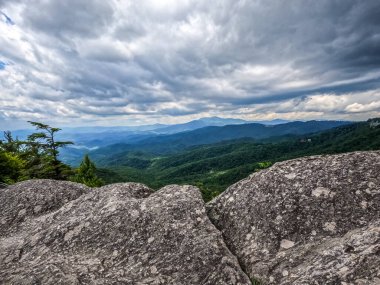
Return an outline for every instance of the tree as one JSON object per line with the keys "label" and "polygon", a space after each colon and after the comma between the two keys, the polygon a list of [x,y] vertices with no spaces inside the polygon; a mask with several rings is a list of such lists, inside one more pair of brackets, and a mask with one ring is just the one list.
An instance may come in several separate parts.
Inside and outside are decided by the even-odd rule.
{"label": "tree", "polygon": [[6,183],[10,184],[14,183],[23,179],[28,179],[24,172],[26,161],[23,160],[20,155],[20,147],[21,143],[18,139],[14,140],[12,135],[10,131],[4,131],[4,139],[0,141],[0,183]]}
{"label": "tree", "polygon": [[13,138],[11,131],[4,131],[4,139],[0,140],[0,182],[13,183],[24,180],[34,178],[39,178],[58,179],[65,180],[74,173],[70,167],[59,160],[59,148],[73,143],[72,142],[56,140],[56,133],[61,129],[51,127],[48,125],[36,122],[29,122],[37,128],[38,132],[29,135],[26,141],[22,141]]}
{"label": "tree", "polygon": [[10,184],[14,183],[23,179],[24,179],[28,178],[24,176],[23,172],[25,165],[25,161],[24,161],[16,154],[14,154],[10,152],[5,151],[4,149],[0,148],[0,182]]}
{"label": "tree", "polygon": [[104,183],[96,174],[96,168],[95,164],[91,161],[88,155],[89,154],[86,154],[83,159],[79,167],[76,171],[76,175],[72,177],[72,181],[84,184],[90,187],[98,187],[104,185]]}
{"label": "tree", "polygon": [[1,143],[2,149],[8,152],[15,154],[19,152],[20,150],[20,145],[22,144],[17,138],[16,141],[13,137],[11,132],[9,131],[4,131],[4,141],[1,141]]}
{"label": "tree", "polygon": [[43,176],[35,178],[46,178],[65,179],[70,171],[70,167],[62,163],[58,158],[60,148],[74,143],[70,141],[56,141],[56,133],[62,129],[58,128],[54,128],[42,123],[37,122],[27,121],[31,124],[36,127],[36,129],[40,131],[29,135],[26,143],[28,146],[30,161],[36,172],[37,176]]}

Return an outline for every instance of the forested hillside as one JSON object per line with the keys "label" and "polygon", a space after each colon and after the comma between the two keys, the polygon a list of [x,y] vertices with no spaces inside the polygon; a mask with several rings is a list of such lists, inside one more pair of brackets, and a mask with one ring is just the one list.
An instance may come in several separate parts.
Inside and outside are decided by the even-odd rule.
{"label": "forested hillside", "polygon": [[[41,123],[30,122],[37,128],[37,132],[30,135],[23,141],[14,138],[10,132],[5,132],[5,138],[0,144],[0,182],[11,184],[19,181],[36,178],[47,178],[76,181],[92,187],[115,182],[141,182],[155,189],[168,184],[193,184],[201,189],[205,200],[209,200],[223,191],[230,185],[255,171],[266,168],[279,161],[316,154],[330,154],[362,150],[380,150],[380,127],[377,120],[370,121],[348,124],[344,122],[295,122],[274,126],[267,126],[255,124],[203,128],[194,131],[153,138],[143,143],[132,145],[118,144],[102,148],[85,156],[78,168],[73,168],[59,160],[59,150],[73,142],[56,140],[56,134],[61,130]],[[328,131],[315,132],[330,127]],[[334,124],[339,127],[330,129]],[[308,130],[315,133],[306,134]],[[227,140],[232,137],[240,139]],[[216,139],[218,143],[210,143]],[[98,167],[91,161],[90,157]]]}
{"label": "forested hillside", "polygon": [[320,154],[329,154],[361,150],[375,150],[380,149],[380,127],[371,127],[369,122],[362,122],[343,126],[320,133],[309,135],[292,135],[275,137],[261,141],[250,139],[227,141],[219,143],[192,147],[174,154],[158,156],[148,152],[140,151],[132,151],[100,159],[96,162],[102,167],[98,174],[107,182],[133,181],[142,182],[154,188],[158,188],[164,185],[173,183],[197,185],[201,188],[205,199],[208,200],[221,192],[228,186],[255,171],[269,166],[276,162],[298,157]]}
{"label": "forested hillside", "polygon": [[[100,163],[103,159],[108,160],[110,156],[123,157],[133,152],[147,152],[156,155],[166,155],[180,152],[189,147],[206,144],[212,144],[230,140],[248,138],[252,138],[256,140],[262,140],[269,139],[273,142],[272,138],[277,137],[283,137],[289,135],[299,135],[327,130],[336,127],[346,125],[351,123],[344,121],[308,121],[306,122],[297,121],[276,125],[267,125],[254,123],[250,124],[230,125],[215,127],[216,126],[202,128],[191,131],[178,133],[169,135],[163,135],[152,137],[135,142],[119,143],[100,148],[90,152],[91,157]],[[67,163],[75,163],[75,160],[72,159]]]}

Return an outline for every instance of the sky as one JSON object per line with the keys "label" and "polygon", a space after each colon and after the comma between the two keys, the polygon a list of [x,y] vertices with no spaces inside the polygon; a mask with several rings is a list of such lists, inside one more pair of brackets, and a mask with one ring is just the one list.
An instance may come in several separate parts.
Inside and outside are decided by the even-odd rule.
{"label": "sky", "polygon": [[296,120],[326,119],[363,120],[380,116],[380,0],[227,0],[205,1],[181,0],[141,0],[137,1],[105,0],[0,0],[0,129],[14,129],[24,127],[28,120],[44,122],[57,126],[135,125],[157,123],[179,123],[202,117],[214,116],[260,120],[281,119]]}

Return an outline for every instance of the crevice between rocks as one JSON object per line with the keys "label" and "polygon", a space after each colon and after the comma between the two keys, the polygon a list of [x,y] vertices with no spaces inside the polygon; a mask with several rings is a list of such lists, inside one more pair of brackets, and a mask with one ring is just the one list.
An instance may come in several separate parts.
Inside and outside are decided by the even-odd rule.
{"label": "crevice between rocks", "polygon": [[228,250],[236,259],[240,268],[250,281],[251,281],[252,285],[263,285],[265,284],[259,281],[259,283],[255,282],[255,280],[252,280],[252,279],[247,272],[242,262],[238,257],[231,249],[228,245],[222,232],[213,222],[209,215],[209,211],[208,210],[205,202],[203,202],[203,207],[204,205],[206,215],[209,221],[220,234],[222,238],[223,242],[225,246]]}

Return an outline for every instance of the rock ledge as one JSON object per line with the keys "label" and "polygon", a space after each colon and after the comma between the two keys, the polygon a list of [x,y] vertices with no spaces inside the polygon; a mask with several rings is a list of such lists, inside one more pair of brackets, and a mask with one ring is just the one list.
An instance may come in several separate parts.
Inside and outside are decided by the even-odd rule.
{"label": "rock ledge", "polygon": [[204,204],[198,189],[191,186],[167,186],[154,193],[145,186],[137,183],[115,184],[96,189],[89,189],[78,184],[46,180],[33,180],[17,184],[0,192],[0,201],[7,206],[1,210],[0,255],[0,284],[129,284],[133,285],[152,284],[238,284],[245,285],[250,284],[249,279],[241,269],[236,259],[225,245],[220,233],[211,223],[207,217]]}
{"label": "rock ledge", "polygon": [[230,187],[221,195],[207,205],[209,217],[221,232],[227,245],[236,256],[249,276],[259,278],[271,284],[380,284],[380,152],[358,152],[336,155],[307,157],[278,163],[268,169],[254,174]]}

